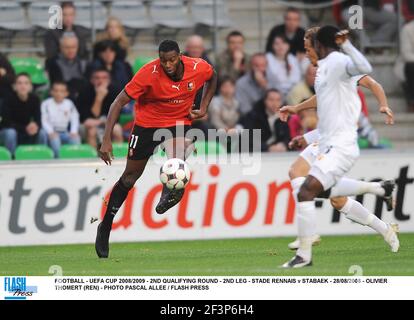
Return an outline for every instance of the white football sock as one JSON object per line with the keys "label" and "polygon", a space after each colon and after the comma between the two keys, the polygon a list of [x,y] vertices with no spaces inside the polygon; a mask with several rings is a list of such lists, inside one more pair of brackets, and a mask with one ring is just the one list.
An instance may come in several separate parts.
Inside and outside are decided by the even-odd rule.
{"label": "white football sock", "polygon": [[380,183],[378,182],[369,182],[363,181],[347,178],[343,178],[338,181],[338,183],[331,189],[331,193],[330,197],[353,196],[365,194],[370,193],[379,196],[384,196],[385,192]]}
{"label": "white football sock", "polygon": [[364,226],[368,226],[370,227],[385,237],[388,230],[388,225],[376,216],[370,212],[358,202],[352,199],[348,198],[347,202],[344,207],[339,211],[344,214],[345,214],[348,219]]}
{"label": "white football sock", "polygon": [[314,201],[308,201],[304,202],[299,202],[297,208],[298,216],[298,233],[300,244],[300,246],[296,254],[309,262],[312,258],[312,244],[313,238],[316,233],[316,210]]}
{"label": "white football sock", "polygon": [[291,184],[293,191],[293,193],[296,203],[298,203],[297,196],[302,185],[306,179],[305,177],[299,177],[291,180]]}

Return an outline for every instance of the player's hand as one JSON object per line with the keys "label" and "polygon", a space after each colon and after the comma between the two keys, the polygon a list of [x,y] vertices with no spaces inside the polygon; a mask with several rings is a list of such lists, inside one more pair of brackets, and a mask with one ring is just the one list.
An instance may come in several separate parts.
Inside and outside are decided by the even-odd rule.
{"label": "player's hand", "polygon": [[394,116],[393,112],[389,107],[385,106],[380,108],[380,112],[384,114],[386,117],[385,123],[388,125],[393,125],[394,123]]}
{"label": "player's hand", "polygon": [[335,41],[338,46],[341,46],[344,42],[348,40],[349,36],[349,30],[341,30],[336,34]]}
{"label": "player's hand", "polygon": [[192,110],[189,115],[190,119],[195,120],[203,119],[207,114],[207,112],[202,110]]}
{"label": "player's hand", "polygon": [[112,146],[112,142],[110,141],[104,140],[99,151],[99,155],[102,160],[108,165],[111,165],[113,159],[114,159]]}
{"label": "player's hand", "polygon": [[302,149],[307,146],[307,143],[303,135],[299,135],[301,136],[297,136],[291,140],[288,146],[289,146],[289,149],[294,150],[298,150]]}
{"label": "player's hand", "polygon": [[288,121],[289,115],[297,113],[296,106],[284,106],[279,110],[279,114],[281,121],[286,122]]}

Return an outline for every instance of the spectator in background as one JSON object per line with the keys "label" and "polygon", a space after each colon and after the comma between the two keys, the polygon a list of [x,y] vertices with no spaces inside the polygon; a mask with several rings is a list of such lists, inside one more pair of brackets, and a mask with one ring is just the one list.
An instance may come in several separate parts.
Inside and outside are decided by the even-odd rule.
{"label": "spectator in background", "polygon": [[79,127],[79,114],[75,106],[71,100],[67,99],[69,93],[65,82],[56,82],[52,84],[50,93],[51,97],[45,100],[41,105],[41,111],[42,127],[48,135],[49,140],[49,144],[53,151],[55,158],[59,158],[59,151],[62,144],[80,144]]}
{"label": "spectator in background", "polygon": [[[281,93],[275,89],[269,89],[265,94],[264,98],[259,101],[255,106],[254,109],[244,116],[241,120],[241,125],[246,129],[261,129],[261,139],[260,143],[262,152],[286,152],[288,149],[288,144],[290,140],[290,135],[288,123],[282,122],[279,118],[279,111],[282,105],[283,99]],[[253,143],[253,138],[249,140]]]}
{"label": "spectator in background", "polygon": [[[371,43],[385,43],[394,42],[398,29],[398,17],[395,11],[394,4],[394,0],[390,1],[380,0],[372,0],[368,1],[364,1],[364,23],[368,24],[375,32],[370,38]],[[342,16],[344,21],[348,21],[350,17],[349,9],[351,6],[359,4],[358,0],[348,0],[343,3],[343,8]]]}
{"label": "spectator in background", "polygon": [[[81,127],[81,134],[84,136],[87,143],[96,148],[98,147],[98,142],[101,143],[105,125],[110,106],[116,97],[118,93],[111,84],[111,78],[109,72],[105,69],[94,69],[91,74],[90,82],[80,93],[76,103],[80,115]],[[123,142],[122,129],[120,125],[117,123],[114,129],[113,138],[115,142]]]}
{"label": "spectator in background", "polygon": [[0,53],[0,112],[1,110],[2,102],[4,98],[8,96],[12,91],[12,85],[14,82],[15,78],[15,74],[14,70],[12,66],[8,60],[7,57]]}
{"label": "spectator in background", "polygon": [[88,77],[93,69],[100,69],[105,68],[111,75],[111,82],[117,91],[121,91],[128,82],[129,82],[133,75],[132,69],[129,63],[117,58],[118,47],[119,48],[117,43],[111,40],[104,40],[95,44],[94,53],[94,61],[89,65],[86,73]]}
{"label": "spectator in background", "polygon": [[197,35],[192,35],[186,39],[185,50],[184,55],[194,58],[201,58],[208,62],[210,64],[212,64],[207,55],[203,38],[201,36]]}
{"label": "spectator in background", "polygon": [[67,83],[71,99],[75,100],[78,95],[79,91],[83,88],[86,83],[85,75],[86,67],[86,61],[79,58],[77,54],[79,47],[79,41],[74,33],[64,33],[60,40],[60,46],[61,52],[53,58],[46,60],[46,70],[48,71],[50,82],[53,83],[58,81]]}
{"label": "spectator in background", "polygon": [[249,62],[249,56],[245,53],[244,49],[245,39],[242,33],[238,31],[233,31],[228,34],[226,41],[227,43],[227,49],[221,53],[218,58],[218,67],[217,65],[218,73],[220,78],[229,77],[235,82],[246,73],[248,68]]}
{"label": "spectator in background", "polygon": [[235,129],[240,117],[239,110],[239,102],[235,98],[235,84],[232,78],[226,77],[221,79],[219,89],[219,95],[213,98],[209,108],[210,117],[209,117],[212,124],[216,129],[223,129],[227,132]]}
{"label": "spectator in background", "polygon": [[76,10],[75,6],[72,1],[66,1],[61,3],[62,13],[62,21],[63,29],[52,29],[48,30],[45,36],[44,41],[44,46],[45,50],[46,58],[53,58],[59,54],[61,49],[60,44],[60,40],[63,35],[67,32],[71,32],[76,36],[78,40],[79,46],[78,54],[80,58],[84,59],[88,59],[87,45],[89,38],[89,33],[87,29],[83,27],[74,24],[76,15]]}
{"label": "spectator in background", "polygon": [[269,86],[278,90],[283,96],[284,99],[289,92],[295,85],[301,81],[301,71],[299,63],[295,56],[290,53],[290,49],[289,42],[285,36],[281,35],[277,35],[274,40],[272,51],[267,53],[266,56],[268,62],[267,75],[269,82]]}
{"label": "spectator in background", "polygon": [[250,63],[250,71],[247,73],[236,82],[236,98],[240,105],[239,109],[241,114],[246,114],[252,110],[255,103],[261,99],[262,99],[266,91],[269,87],[266,73],[267,67],[267,62],[266,55],[262,53],[257,53],[252,56]]}
{"label": "spectator in background", "polygon": [[299,10],[295,8],[288,8],[285,14],[284,19],[284,24],[275,26],[270,32],[267,41],[266,48],[266,52],[273,52],[273,47],[276,36],[280,35],[284,35],[288,39],[290,46],[290,52],[294,55],[299,55],[299,60],[301,60],[305,57],[304,38],[305,34],[305,30],[301,26],[301,14]]}
{"label": "spectator in background", "polygon": [[[200,58],[206,61],[210,64],[212,64],[207,55],[205,48],[204,41],[202,37],[198,35],[193,35],[189,37],[186,40],[184,56],[185,55],[192,58]],[[208,134],[208,130],[213,128],[209,121],[208,114],[202,119],[198,119],[200,120],[193,121],[193,127],[202,131],[207,138]],[[195,97],[193,109],[199,109],[202,98],[203,88],[201,88],[197,93],[196,97]]]}
{"label": "spectator in background", "polygon": [[317,68],[311,65],[306,69],[305,79],[294,86],[290,91],[287,97],[287,103],[290,105],[296,105],[312,97],[315,93],[314,85],[316,76]]}
{"label": "spectator in background", "polygon": [[127,57],[130,47],[129,39],[126,35],[124,27],[119,19],[115,17],[109,17],[106,24],[104,32],[97,35],[97,43],[105,40],[109,40],[113,41],[117,43],[117,52],[116,57],[118,60],[125,61]]}
{"label": "spectator in background", "polygon": [[406,92],[407,94],[409,107],[408,108],[410,112],[414,112],[414,21],[411,21],[403,27],[401,34],[401,54],[404,65],[404,69],[406,81]]}
{"label": "spectator in background", "polygon": [[414,18],[414,1],[410,0],[404,0],[403,3],[403,7],[402,9],[405,20],[408,22],[412,21]]}
{"label": "spectator in background", "polygon": [[25,73],[21,73],[16,77],[12,93],[5,99],[1,115],[3,127],[2,134],[3,142],[13,156],[18,145],[27,144],[47,144],[47,135],[41,128],[41,122],[40,101],[38,97],[32,92],[33,88],[31,80],[29,75]]}

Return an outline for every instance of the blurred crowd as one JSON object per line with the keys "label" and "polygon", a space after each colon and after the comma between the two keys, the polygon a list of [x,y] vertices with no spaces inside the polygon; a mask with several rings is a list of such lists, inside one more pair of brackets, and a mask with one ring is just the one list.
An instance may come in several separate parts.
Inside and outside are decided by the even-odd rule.
{"label": "blurred crowd", "polygon": [[[73,144],[88,143],[95,148],[99,147],[110,105],[116,96],[134,75],[128,60],[130,45],[121,21],[116,18],[109,18],[104,31],[98,35],[90,53],[87,48],[90,33],[82,27],[75,25],[76,7],[72,2],[63,2],[62,6],[63,12],[63,29],[48,30],[44,39],[46,60],[45,66],[50,82],[48,96],[41,100],[34,90],[30,76],[25,73],[16,74],[7,58],[0,53],[0,144],[6,146],[13,156],[17,146],[23,144],[45,144],[52,148],[57,158],[61,144]],[[202,58],[214,65],[219,75],[219,86],[217,94],[213,99],[206,118],[196,122],[194,126],[206,132],[212,128],[223,129],[230,133],[246,129],[262,129],[261,150],[265,152],[286,152],[291,139],[316,128],[318,119],[315,111],[308,111],[290,118],[288,124],[279,120],[278,111],[285,104],[297,104],[311,97],[314,93],[316,70],[305,56],[304,41],[305,31],[302,27],[302,12],[290,7],[284,15],[284,23],[271,29],[263,52],[248,55],[245,50],[245,38],[242,32],[237,30],[231,31],[226,38],[226,49],[210,61],[202,36],[191,35],[185,43],[184,54],[193,57]],[[398,29],[393,1],[368,1],[366,11],[367,23],[372,24],[376,31],[371,40],[375,42],[385,42],[394,38]],[[407,95],[410,107],[414,110],[414,20],[403,27],[401,49],[406,80]],[[360,135],[368,139],[371,147],[379,147],[378,137],[370,122],[363,92],[359,91],[364,112],[360,122]],[[122,142],[127,139],[131,124],[124,125],[118,124],[114,127],[113,142]],[[414,18],[414,1],[405,1],[404,8],[407,21]],[[347,8],[358,1],[346,1],[337,22],[347,18]],[[201,91],[194,102],[195,108],[200,104]],[[132,113],[134,108],[130,105],[125,108],[124,113]]]}

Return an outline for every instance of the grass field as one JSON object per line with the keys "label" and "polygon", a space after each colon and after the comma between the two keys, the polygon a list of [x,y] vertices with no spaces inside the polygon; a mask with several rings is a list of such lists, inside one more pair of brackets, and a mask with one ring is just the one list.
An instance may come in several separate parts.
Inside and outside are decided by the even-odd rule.
{"label": "grass field", "polygon": [[354,265],[362,266],[365,276],[394,275],[414,275],[414,234],[402,234],[400,238],[402,247],[400,253],[393,255],[380,236],[369,236],[323,237],[322,244],[314,249],[314,267],[298,270],[282,270],[277,267],[292,257],[293,253],[287,249],[287,245],[293,238],[277,238],[222,240],[190,241],[112,244],[110,258],[105,260],[100,260],[96,257],[93,245],[73,245],[0,248],[0,275],[48,275],[50,265],[58,265],[62,267],[64,276],[79,275],[100,275],[185,276],[189,275],[212,276],[251,276],[264,275],[268,276],[311,275],[350,275],[349,268]]}

